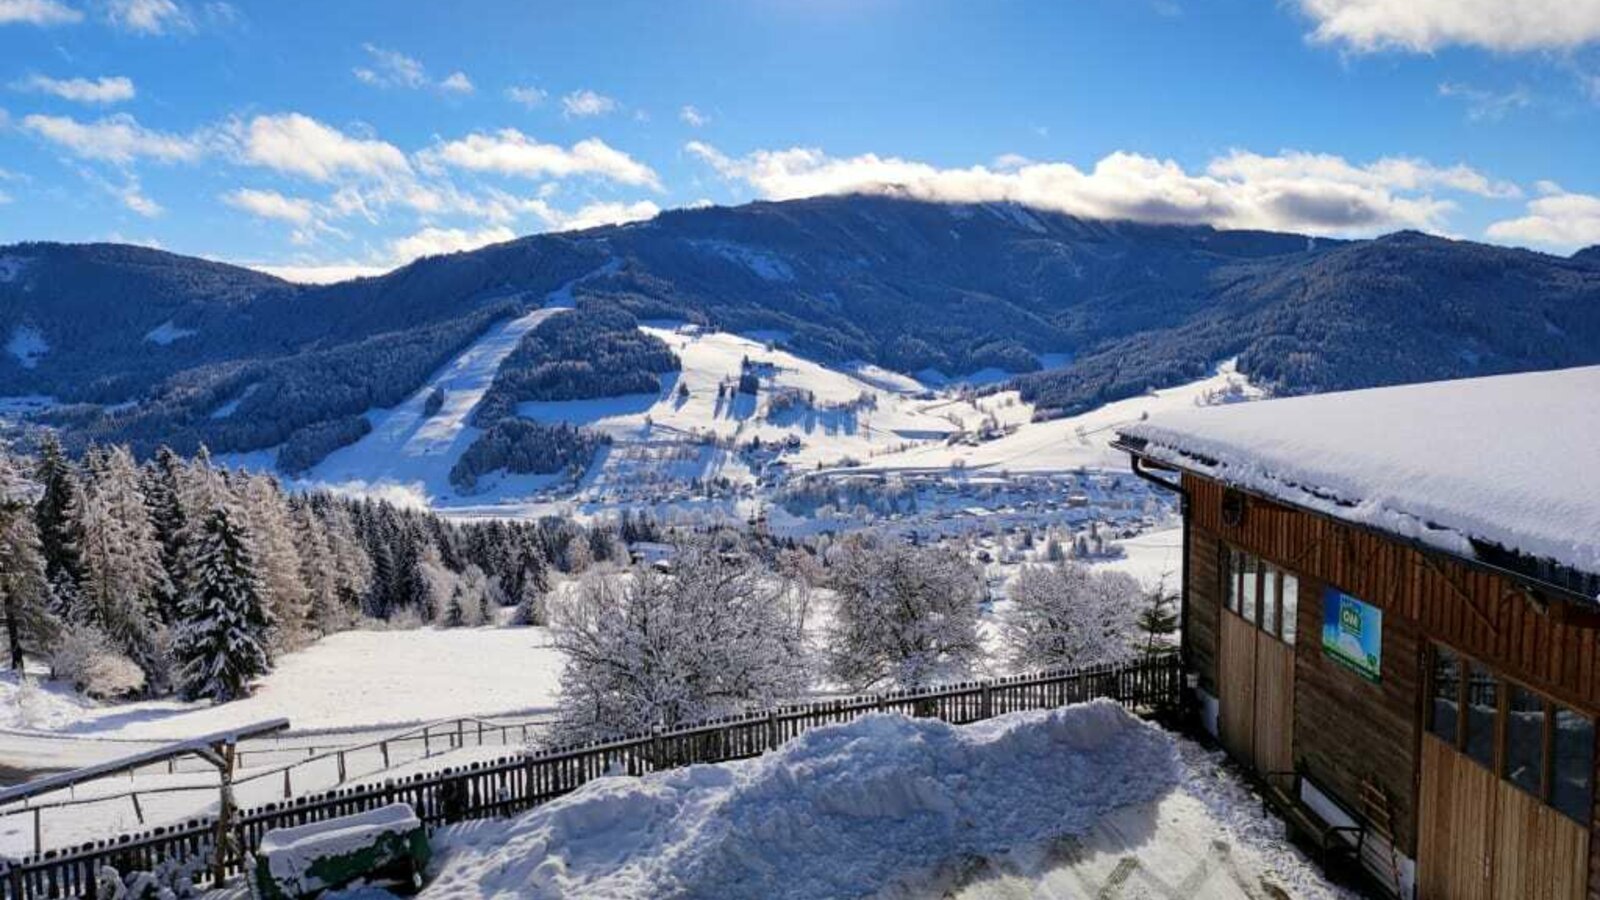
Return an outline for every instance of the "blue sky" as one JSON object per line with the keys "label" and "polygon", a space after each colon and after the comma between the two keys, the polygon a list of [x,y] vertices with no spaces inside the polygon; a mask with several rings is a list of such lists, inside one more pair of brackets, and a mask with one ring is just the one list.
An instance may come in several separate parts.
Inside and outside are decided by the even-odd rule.
{"label": "blue sky", "polygon": [[1600,0],[1087,0],[959,2],[875,0],[741,0],[609,3],[124,0],[0,0],[0,241],[120,239],[312,277],[392,267],[411,258],[535,232],[647,217],[662,208],[889,188],[936,200],[1010,200],[1080,214],[1361,236],[1408,227],[1565,253],[1600,240]]}

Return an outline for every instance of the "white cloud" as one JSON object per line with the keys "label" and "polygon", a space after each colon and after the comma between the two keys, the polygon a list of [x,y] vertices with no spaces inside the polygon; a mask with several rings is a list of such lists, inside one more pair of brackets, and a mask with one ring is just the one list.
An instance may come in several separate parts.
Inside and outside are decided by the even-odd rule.
{"label": "white cloud", "polygon": [[1481,122],[1499,121],[1512,111],[1529,107],[1532,103],[1532,96],[1526,88],[1520,86],[1509,91],[1498,92],[1474,87],[1465,83],[1443,82],[1437,87],[1440,96],[1462,100],[1467,106],[1467,114],[1470,121]]}
{"label": "white cloud", "polygon": [[194,23],[185,10],[172,0],[111,0],[108,9],[108,18],[113,25],[124,30],[140,34],[156,35],[174,31],[193,31]]}
{"label": "white cloud", "polygon": [[1471,45],[1498,51],[1524,51],[1574,48],[1600,40],[1600,0],[1297,0],[1301,10],[1315,22],[1313,41],[1339,44],[1352,51],[1366,53],[1392,49],[1426,53],[1451,45]]}
{"label": "white cloud", "polygon": [[0,24],[22,23],[44,26],[75,23],[81,21],[83,17],[81,12],[56,0],[0,0]]}
{"label": "white cloud", "polygon": [[710,117],[700,111],[693,105],[685,105],[680,110],[680,120],[694,128],[702,127],[710,123]]}
{"label": "white cloud", "polygon": [[363,48],[371,58],[371,65],[355,67],[351,72],[359,81],[376,87],[412,89],[433,88],[445,94],[469,94],[475,91],[475,87],[466,73],[458,70],[435,83],[421,61],[398,51],[366,43]]}
{"label": "white cloud", "polygon": [[1406,227],[1441,230],[1456,204],[1435,194],[1445,191],[1500,198],[1517,195],[1517,189],[1464,166],[1437,167],[1416,159],[1388,158],[1360,166],[1334,156],[1289,152],[1271,157],[1237,151],[1214,160],[1201,172],[1188,172],[1176,162],[1125,152],[1110,153],[1087,171],[1065,162],[1025,162],[999,169],[980,166],[952,170],[906,159],[868,154],[847,158],[834,158],[816,149],[762,150],[734,159],[701,142],[690,142],[685,150],[712,166],[723,178],[746,184],[765,199],[787,199],[825,194],[883,193],[944,202],[1012,202],[1089,218],[1214,225],[1220,227],[1306,231],[1322,234],[1359,235]]}
{"label": "white cloud", "polygon": [[583,139],[567,149],[555,144],[540,142],[515,129],[507,128],[491,134],[473,133],[464,138],[441,144],[425,152],[426,159],[433,164],[440,163],[467,170],[533,178],[587,175],[603,178],[625,184],[660,189],[660,181],[653,169],[596,138]]}
{"label": "white cloud", "polygon": [[503,226],[492,226],[475,231],[452,228],[428,227],[408,236],[389,241],[389,253],[398,265],[421,257],[476,249],[492,244],[512,240],[517,236],[511,229]]}
{"label": "white cloud", "polygon": [[569,215],[558,215],[555,224],[563,230],[580,230],[607,225],[649,220],[660,213],[660,207],[649,201],[638,201],[633,203],[611,202],[597,202],[586,205]]}
{"label": "white cloud", "polygon": [[118,114],[90,122],[80,122],[72,118],[34,114],[24,117],[22,124],[24,128],[66,149],[78,157],[126,165],[137,159],[151,159],[162,162],[190,162],[199,158],[205,150],[205,142],[200,136],[165,133],[144,128],[130,115]]}
{"label": "white cloud", "polygon": [[568,94],[562,97],[563,113],[565,117],[590,117],[607,115],[617,110],[619,105],[616,100],[588,89],[582,89]]}
{"label": "white cloud", "polygon": [[132,80],[124,76],[101,77],[94,79],[83,78],[57,79],[37,74],[13,83],[13,88],[22,91],[45,93],[76,102],[87,103],[109,104],[134,99],[136,92]]}
{"label": "white cloud", "polygon": [[362,45],[372,59],[371,67],[359,67],[353,70],[356,77],[365,83],[383,87],[419,88],[427,84],[428,80],[423,63],[400,52],[376,46],[369,43]]}
{"label": "white cloud", "polygon": [[256,116],[247,126],[237,129],[245,161],[281,172],[308,177],[316,181],[327,182],[346,174],[381,179],[410,174],[410,166],[404,154],[396,146],[380,140],[352,137],[313,118],[297,113]]}
{"label": "white cloud", "polygon": [[291,198],[275,191],[241,188],[223,195],[220,199],[228,205],[262,218],[278,220],[301,226],[310,225],[315,219],[315,207],[311,201],[301,198]]}
{"label": "white cloud", "polygon": [[512,101],[530,109],[541,105],[548,97],[547,91],[531,85],[525,86],[510,86],[505,91],[505,96]]}
{"label": "white cloud", "polygon": [[1562,251],[1571,251],[1600,243],[1600,196],[1569,192],[1552,182],[1541,182],[1538,186],[1539,196],[1527,202],[1524,216],[1492,223],[1486,230],[1487,236],[1494,240]]}

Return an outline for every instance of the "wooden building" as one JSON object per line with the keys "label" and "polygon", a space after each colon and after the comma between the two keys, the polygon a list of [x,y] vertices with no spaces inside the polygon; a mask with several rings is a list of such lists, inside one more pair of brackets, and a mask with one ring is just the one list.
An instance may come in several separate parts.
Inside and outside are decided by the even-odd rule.
{"label": "wooden building", "polygon": [[1285,815],[1334,841],[1357,842],[1364,867],[1398,896],[1425,898],[1600,898],[1600,851],[1595,804],[1595,724],[1600,708],[1600,377],[1600,367],[1276,400],[1186,411],[1126,427],[1118,438],[1140,474],[1166,482],[1183,494],[1185,515],[1183,645],[1190,689],[1207,728],[1285,804]]}

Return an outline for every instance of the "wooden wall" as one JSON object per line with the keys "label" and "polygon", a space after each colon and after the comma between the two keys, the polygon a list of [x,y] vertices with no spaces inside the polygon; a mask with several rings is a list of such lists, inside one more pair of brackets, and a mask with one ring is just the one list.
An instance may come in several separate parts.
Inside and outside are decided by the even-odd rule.
{"label": "wooden wall", "polygon": [[1198,674],[1199,686],[1213,697],[1219,696],[1217,683],[1218,657],[1220,650],[1220,618],[1223,601],[1221,594],[1223,576],[1219,545],[1215,537],[1202,528],[1191,528],[1190,539],[1189,584],[1184,592],[1186,607],[1183,612],[1186,620],[1186,639],[1189,655],[1189,666]]}
{"label": "wooden wall", "polygon": [[[1327,518],[1252,496],[1238,525],[1225,525],[1222,516],[1223,485],[1185,472],[1191,512],[1190,663],[1215,695],[1216,620],[1221,602],[1221,547],[1231,544],[1301,576],[1297,654],[1295,755],[1313,776],[1350,802],[1367,776],[1384,786],[1396,804],[1397,842],[1408,855],[1415,854],[1423,651],[1427,638],[1447,644],[1556,699],[1592,715],[1600,713],[1600,641],[1593,615],[1555,602],[1544,608],[1513,578],[1471,568],[1444,555],[1424,551]],[[1322,593],[1330,585],[1384,610],[1382,681],[1375,685],[1321,653]],[[1591,840],[1597,884],[1590,894],[1600,899],[1600,840]]]}

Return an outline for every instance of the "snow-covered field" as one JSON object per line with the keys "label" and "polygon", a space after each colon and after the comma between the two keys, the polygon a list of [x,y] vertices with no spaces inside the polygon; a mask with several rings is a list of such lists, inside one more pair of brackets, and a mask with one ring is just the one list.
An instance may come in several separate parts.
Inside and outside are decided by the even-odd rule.
{"label": "snow-covered field", "polygon": [[1030,896],[1095,896],[1111,885],[1186,885],[1185,898],[1257,898],[1268,884],[1299,898],[1336,896],[1278,836],[1255,825],[1251,799],[1219,773],[1213,760],[1106,700],[1058,710],[1014,714],[962,727],[886,714],[813,730],[758,759],[677,770],[640,779],[607,777],[513,820],[456,825],[442,833],[443,855],[424,898],[524,897],[529,898],[944,896],[975,898]]}
{"label": "snow-covered field", "polygon": [[[471,629],[359,630],[332,634],[302,651],[286,655],[248,698],[221,705],[165,700],[99,705],[80,700],[57,687],[46,687],[43,711],[31,727],[69,735],[141,740],[171,740],[286,716],[295,730],[360,727],[435,720],[478,714],[502,714],[549,709],[555,702],[562,659],[541,627],[487,627]],[[28,727],[19,720],[16,678],[7,672],[0,685],[0,727]]]}

